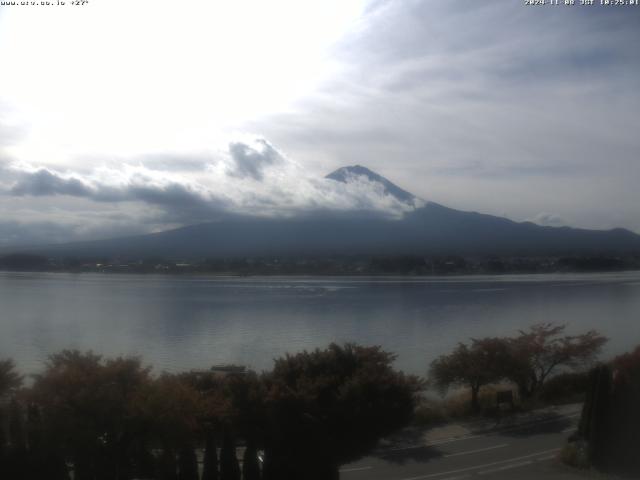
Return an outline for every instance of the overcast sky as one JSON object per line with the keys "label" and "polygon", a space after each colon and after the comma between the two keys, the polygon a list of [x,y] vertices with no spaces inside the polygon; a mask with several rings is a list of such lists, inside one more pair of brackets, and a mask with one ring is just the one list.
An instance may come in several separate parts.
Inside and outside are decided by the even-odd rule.
{"label": "overcast sky", "polygon": [[640,233],[640,74],[640,7],[526,6],[519,0],[320,0],[150,1],[92,0],[85,6],[0,6],[0,245],[108,237],[159,230],[213,219],[223,211],[285,216],[316,209],[374,209],[400,216],[406,208],[364,181],[345,186],[321,178],[342,165],[363,164],[427,201],[544,224],[600,228],[624,227]]}

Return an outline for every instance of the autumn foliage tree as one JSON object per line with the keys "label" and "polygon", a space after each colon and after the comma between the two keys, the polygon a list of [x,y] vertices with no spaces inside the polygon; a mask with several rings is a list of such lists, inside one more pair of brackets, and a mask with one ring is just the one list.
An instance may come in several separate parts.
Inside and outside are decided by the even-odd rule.
{"label": "autumn foliage tree", "polygon": [[605,440],[608,447],[609,464],[617,466],[619,470],[640,477],[640,457],[638,453],[638,445],[640,445],[640,344],[631,352],[618,356],[613,362],[613,380],[610,404],[609,427],[609,438]]}
{"label": "autumn foliage tree", "polygon": [[196,390],[177,375],[164,373],[158,377],[148,382],[138,390],[132,400],[131,407],[132,415],[140,421],[153,447],[168,449],[176,452],[190,443],[199,429],[199,414],[202,406],[200,396]]}
{"label": "autumn foliage tree", "polygon": [[512,337],[473,339],[469,345],[461,343],[449,354],[440,356],[430,364],[430,382],[444,392],[451,384],[470,388],[472,409],[477,412],[480,407],[478,399],[480,389],[484,385],[508,379],[517,385],[521,398],[527,399],[535,396],[548,378],[559,371],[571,369],[588,368],[597,356],[607,339],[594,330],[578,335],[563,335],[566,327],[549,323],[532,325],[528,330],[520,331],[518,336]]}
{"label": "autumn foliage tree", "polygon": [[42,419],[43,435],[47,443],[63,450],[63,454],[74,461],[74,479],[112,479],[129,478],[134,464],[130,454],[144,435],[136,418],[131,413],[131,402],[137,393],[149,380],[149,369],[142,366],[140,360],[133,358],[120,358],[104,360],[98,355],[67,350],[50,357],[43,374],[37,376],[31,391],[30,401],[37,405]]}
{"label": "autumn foliage tree", "polygon": [[[258,375],[249,371],[231,374],[208,371],[155,375],[136,358],[104,358],[91,352],[66,350],[49,357],[42,372],[34,377],[33,384],[12,402],[11,428],[0,428],[0,432],[11,431],[9,436],[21,449],[20,455],[12,455],[11,470],[0,471],[2,478],[67,480],[70,472],[75,480],[130,480],[134,478],[149,478],[170,480],[196,480],[199,476],[196,451],[205,446],[203,479],[239,479],[241,475],[238,463],[236,445],[245,445],[242,475],[244,479],[299,479],[318,480],[337,479],[339,466],[367,454],[380,439],[407,424],[412,417],[421,382],[392,368],[395,356],[377,347],[332,344],[325,349],[277,358],[273,371]],[[10,361],[0,363],[0,383],[4,393],[16,390],[22,381]],[[258,450],[264,450],[264,466],[257,463]],[[219,459],[215,444],[222,446]]]}
{"label": "autumn foliage tree", "polygon": [[461,343],[449,354],[440,356],[430,364],[430,382],[443,392],[447,390],[451,385],[467,386],[471,392],[471,407],[474,412],[480,411],[479,396],[480,388],[484,385],[501,380],[504,376],[503,365],[510,360],[510,350],[507,342],[500,338],[486,338],[482,339],[472,339],[470,345]]}
{"label": "autumn foliage tree", "polygon": [[610,364],[598,365],[589,372],[590,387],[582,411],[578,432],[568,440],[576,443],[568,451],[577,450],[585,453],[585,460],[602,472],[620,474],[622,478],[640,478],[640,457],[637,452],[640,440],[640,345],[634,351],[618,356]]}
{"label": "autumn foliage tree", "polygon": [[421,386],[417,378],[405,375],[393,369],[392,364],[395,356],[377,347],[365,347],[352,344],[341,345],[333,344],[326,349],[290,355],[277,359],[273,370],[265,380],[268,388],[268,409],[269,429],[265,451],[265,479],[338,479],[338,467],[367,453],[374,447],[380,438],[407,424],[412,417],[416,395]]}
{"label": "autumn foliage tree", "polygon": [[[6,397],[11,396],[22,384],[22,377],[15,371],[15,365],[12,360],[7,359],[5,360],[0,360],[0,478],[7,478],[12,475],[18,462],[15,460],[22,454],[15,448],[9,448],[11,435],[7,436],[5,430],[5,425],[7,422],[12,423],[16,421],[14,408],[7,407]],[[9,404],[13,407],[16,401]],[[19,442],[12,441],[14,444]],[[6,405],[2,406],[3,402]]]}
{"label": "autumn foliage tree", "polygon": [[567,369],[587,368],[595,359],[608,339],[594,330],[578,335],[563,335],[567,326],[548,323],[540,323],[532,326],[527,330],[520,331],[518,337],[507,339],[511,354],[508,362],[504,364],[504,376],[510,379],[517,385],[522,398],[530,398],[536,395],[547,379],[558,370]]}
{"label": "autumn foliage tree", "polygon": [[0,360],[0,398],[14,391],[22,385],[23,377],[16,372],[14,362],[9,359]]}

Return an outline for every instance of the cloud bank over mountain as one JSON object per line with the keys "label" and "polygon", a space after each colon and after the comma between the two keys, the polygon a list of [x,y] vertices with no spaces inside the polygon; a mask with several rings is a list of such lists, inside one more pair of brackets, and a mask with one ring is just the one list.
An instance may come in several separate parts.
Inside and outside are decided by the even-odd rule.
{"label": "cloud bank over mountain", "polygon": [[344,67],[341,75],[304,100],[298,109],[256,122],[254,128],[295,153],[300,161],[322,162],[326,171],[356,161],[382,173],[391,166],[396,173],[394,181],[413,193],[456,208],[471,209],[522,220],[534,218],[539,212],[554,212],[570,225],[591,228],[627,227],[640,233],[640,192],[635,185],[640,177],[640,137],[636,133],[639,127],[640,91],[634,84],[640,73],[640,57],[634,49],[623,47],[640,42],[640,8],[591,5],[528,7],[522,1],[486,0],[477,2],[376,0],[359,28],[346,37],[335,50]]}
{"label": "cloud bank over mountain", "polygon": [[[34,229],[48,236],[51,224],[66,223],[71,231],[70,239],[87,237],[104,229],[99,225],[112,224],[111,236],[123,234],[118,223],[128,217],[128,223],[138,223],[141,232],[173,226],[209,221],[227,213],[261,216],[290,216],[325,211],[366,211],[385,216],[398,217],[414,208],[414,204],[387,194],[384,185],[363,175],[352,175],[344,182],[309,176],[300,165],[291,160],[265,139],[246,138],[229,143],[228,150],[190,156],[185,169],[179,169],[180,157],[170,161],[171,155],[152,155],[81,171],[62,170],[16,162],[5,162],[2,168],[1,193],[6,202],[29,199],[36,205],[44,201],[51,207],[59,205],[59,217],[49,214],[39,222],[34,222]],[[38,240],[37,232],[28,233],[28,223],[19,221],[21,217],[33,218],[33,213],[22,212],[14,218],[5,210],[4,236],[0,242],[6,244],[17,237],[17,231],[27,238]],[[70,200],[82,200],[88,209],[96,208],[96,220],[92,221],[84,215],[78,216],[78,225],[85,222],[85,227],[74,236],[73,211],[60,215]],[[94,229],[87,226],[95,223]]]}
{"label": "cloud bank over mountain", "polygon": [[[321,177],[345,165],[366,165],[416,195],[457,209],[473,210],[546,225],[603,229],[623,227],[640,233],[639,161],[640,59],[634,47],[640,40],[639,7],[562,5],[539,8],[502,0],[475,2],[365,0],[197,2],[188,9],[161,2],[93,2],[80,9],[7,8],[0,16],[0,219],[0,243],[85,239],[164,230],[231,212],[283,216],[323,210],[370,210],[393,216],[401,214],[406,206],[380,193],[380,186],[357,178],[347,186]],[[246,138],[242,133],[257,132],[259,137]]]}

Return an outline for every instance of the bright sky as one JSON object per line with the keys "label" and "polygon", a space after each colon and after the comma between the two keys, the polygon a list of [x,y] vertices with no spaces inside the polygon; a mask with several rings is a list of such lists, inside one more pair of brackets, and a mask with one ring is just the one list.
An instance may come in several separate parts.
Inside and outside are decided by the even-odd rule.
{"label": "bright sky", "polygon": [[0,53],[4,73],[0,78],[1,99],[14,113],[14,122],[26,129],[26,138],[10,150],[15,156],[36,163],[64,162],[88,153],[116,154],[127,156],[157,151],[207,148],[227,132],[242,127],[244,122],[289,109],[293,101],[311,91],[336,68],[328,56],[328,50],[346,31],[354,27],[363,7],[363,0],[326,0],[319,2],[292,0],[257,0],[164,2],[155,0],[93,0],[85,7],[18,7],[1,12]]}
{"label": "bright sky", "polygon": [[420,197],[464,210],[473,210],[546,224],[601,228],[624,227],[640,232],[640,140],[639,131],[640,7],[572,7],[524,8],[523,2],[507,0],[452,2],[448,0],[183,0],[91,0],[83,6],[0,6],[0,244],[95,238],[159,230],[207,220],[221,210],[289,214],[315,208],[375,208],[398,213],[398,205],[380,200],[365,184],[348,191],[320,178],[339,166],[364,164]]}

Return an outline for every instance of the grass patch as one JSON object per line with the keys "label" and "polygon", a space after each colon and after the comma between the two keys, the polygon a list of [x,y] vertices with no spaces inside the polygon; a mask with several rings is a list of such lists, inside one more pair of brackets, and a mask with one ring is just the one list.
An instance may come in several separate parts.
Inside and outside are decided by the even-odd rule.
{"label": "grass patch", "polygon": [[555,376],[546,381],[540,391],[539,397],[539,401],[545,404],[562,404],[583,402],[589,385],[589,379],[587,371],[578,373],[564,373]]}
{"label": "grass patch", "polygon": [[586,448],[586,444],[582,441],[578,441],[572,442],[564,446],[560,452],[560,460],[565,464],[572,467],[585,470],[590,468]]}
{"label": "grass patch", "polygon": [[435,425],[461,419],[477,416],[494,417],[506,411],[513,412],[523,411],[523,407],[519,402],[514,388],[514,408],[512,409],[505,405],[501,405],[501,411],[499,411],[496,402],[496,392],[511,388],[503,384],[483,386],[479,394],[480,412],[474,412],[471,407],[471,393],[469,389],[465,388],[458,389],[450,393],[443,398],[429,397],[424,397],[415,409],[413,424],[421,426]]}
{"label": "grass patch", "polygon": [[419,426],[432,426],[444,423],[450,420],[450,418],[444,408],[444,402],[440,401],[423,399],[418,405],[414,411],[413,424]]}
{"label": "grass patch", "polygon": [[[481,388],[479,394],[480,412],[473,412],[471,406],[471,393],[469,388],[459,388],[442,397],[431,395],[424,397],[415,409],[413,424],[421,426],[430,426],[462,419],[480,416],[485,417],[497,417],[511,413],[527,412],[549,406],[583,402],[588,385],[588,374],[582,373],[563,373],[548,379],[534,398],[520,399],[516,385],[504,383],[486,385]],[[496,402],[496,392],[509,390],[513,392],[514,402],[513,406],[502,404],[499,408]]]}

